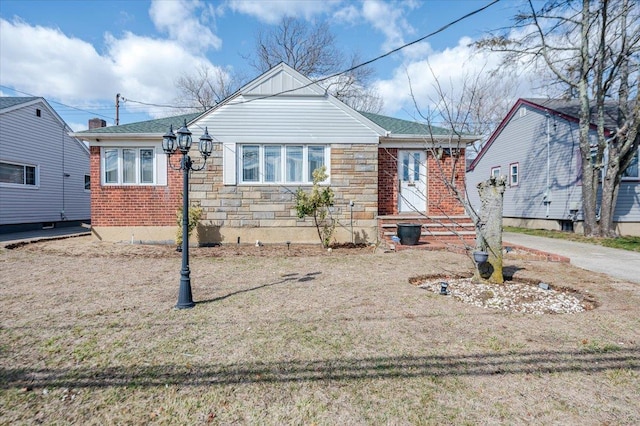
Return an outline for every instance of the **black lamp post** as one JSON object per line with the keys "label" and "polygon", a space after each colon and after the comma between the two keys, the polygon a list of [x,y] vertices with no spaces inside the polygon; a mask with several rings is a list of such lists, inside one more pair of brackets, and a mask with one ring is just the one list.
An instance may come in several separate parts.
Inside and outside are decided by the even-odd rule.
{"label": "black lamp post", "polygon": [[[199,140],[199,150],[204,159],[204,163],[199,167],[195,167],[188,153],[191,147],[192,141],[192,133],[188,130],[185,119],[183,126],[177,130],[177,137],[173,130],[172,124],[169,130],[163,137],[163,150],[167,155],[169,165],[173,170],[183,170],[183,199],[182,222],[182,264],[178,302],[175,309],[185,309],[192,308],[195,304],[192,298],[189,262],[189,233],[188,229],[189,213],[189,202],[188,198],[189,182],[189,171],[198,171],[204,169],[207,159],[211,154],[213,147],[213,140],[206,127],[204,133]],[[179,167],[174,167],[171,163],[171,157],[178,149],[182,155],[182,158]]]}

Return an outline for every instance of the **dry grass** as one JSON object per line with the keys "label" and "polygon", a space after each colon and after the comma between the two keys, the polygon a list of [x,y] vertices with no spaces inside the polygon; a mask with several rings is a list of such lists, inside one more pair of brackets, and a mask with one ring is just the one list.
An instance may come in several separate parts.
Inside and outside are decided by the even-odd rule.
{"label": "dry grass", "polygon": [[537,279],[588,294],[600,306],[576,315],[526,315],[478,308],[409,285],[410,278],[428,274],[455,275],[469,273],[472,264],[466,257],[442,252],[373,253],[368,249],[336,249],[330,254],[315,248],[285,247],[200,248],[192,251],[191,263],[195,309],[175,311],[181,257],[169,248],[96,243],[85,237],[30,245],[0,252],[0,424],[416,424],[640,424],[640,326],[638,285],[619,282],[563,264],[510,259],[508,266],[523,280]]}

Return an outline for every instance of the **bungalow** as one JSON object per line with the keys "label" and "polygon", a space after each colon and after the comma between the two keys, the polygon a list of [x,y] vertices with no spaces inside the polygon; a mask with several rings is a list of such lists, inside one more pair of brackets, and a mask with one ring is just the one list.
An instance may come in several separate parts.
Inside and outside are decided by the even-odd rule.
{"label": "bungalow", "polygon": [[[175,238],[177,208],[181,205],[182,175],[168,164],[162,148],[162,137],[172,124],[175,130],[186,122],[196,142],[206,129],[214,140],[214,150],[203,171],[191,173],[189,195],[192,202],[201,206],[204,212],[197,230],[197,239],[200,244],[249,242],[282,243],[288,241],[318,243],[317,233],[310,220],[297,218],[294,203],[295,190],[311,186],[313,170],[325,165],[329,177],[326,182],[336,192],[332,214],[336,224],[336,242],[371,243],[394,234],[396,224],[403,221],[417,221],[423,224],[424,239],[436,236],[456,238],[450,230],[440,229],[444,223],[468,221],[462,208],[448,192],[439,173],[455,164],[455,181],[464,186],[464,161],[452,161],[464,157],[465,146],[476,138],[456,139],[454,149],[451,135],[443,129],[374,114],[357,112],[330,95],[321,87],[285,64],[280,64],[247,84],[234,94],[206,112],[89,130],[74,135],[89,142],[91,155],[93,234],[103,240],[171,241]],[[203,161],[196,149],[190,156],[200,165]]]}
{"label": "bungalow", "polygon": [[0,233],[76,225],[90,220],[90,193],[89,150],[81,141],[69,135],[70,129],[44,98],[36,97],[0,97]]}
{"label": "bungalow", "polygon": [[[492,176],[507,176],[508,186],[504,195],[503,223],[507,225],[582,232],[581,158],[579,144],[579,104],[575,101],[551,99],[519,99],[491,136],[479,154],[470,165],[467,171],[467,181],[469,188],[474,188],[480,182]],[[640,235],[640,180],[638,164],[638,152],[634,161],[627,169],[621,182],[614,217],[618,232],[623,235]],[[477,208],[480,204],[476,191],[469,191],[469,201]],[[615,122],[607,116],[605,123],[609,130],[615,129]],[[593,125],[590,136],[596,143],[596,129]]]}

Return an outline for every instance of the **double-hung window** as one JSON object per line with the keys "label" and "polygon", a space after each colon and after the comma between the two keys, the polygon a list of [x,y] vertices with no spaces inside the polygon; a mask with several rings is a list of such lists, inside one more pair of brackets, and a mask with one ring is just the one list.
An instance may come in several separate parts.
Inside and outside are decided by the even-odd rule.
{"label": "double-hung window", "polygon": [[156,172],[155,149],[151,147],[143,148],[103,148],[102,155],[103,169],[103,183],[107,185],[152,185],[156,183]]}
{"label": "double-hung window", "polygon": [[329,148],[323,145],[301,145],[248,144],[241,145],[239,151],[240,183],[311,183],[313,179],[313,171],[328,164]]}
{"label": "double-hung window", "polygon": [[519,184],[519,163],[512,163],[509,168],[510,172],[510,176],[509,181],[510,186],[518,186]]}
{"label": "double-hung window", "polygon": [[639,157],[640,147],[635,153],[630,164],[624,171],[622,175],[622,180],[636,180],[640,178],[639,169]]}
{"label": "double-hung window", "polygon": [[5,162],[0,162],[0,184],[17,185],[34,188],[39,185],[38,167],[34,165],[30,165]]}

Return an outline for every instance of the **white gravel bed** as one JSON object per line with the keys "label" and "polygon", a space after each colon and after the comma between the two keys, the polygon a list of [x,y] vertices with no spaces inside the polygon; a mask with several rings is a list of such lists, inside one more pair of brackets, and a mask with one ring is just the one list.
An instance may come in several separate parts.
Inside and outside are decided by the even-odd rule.
{"label": "white gravel bed", "polygon": [[584,312],[585,308],[576,296],[562,291],[557,291],[552,288],[546,290],[531,284],[506,282],[502,284],[492,284],[474,283],[471,278],[448,279],[428,280],[417,287],[440,294],[442,281],[448,282],[447,290],[449,294],[441,297],[452,297],[466,303],[479,307],[496,309],[519,313],[540,314],[562,314]]}

